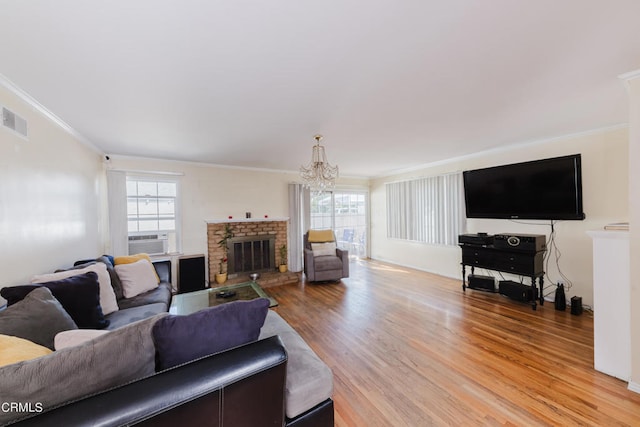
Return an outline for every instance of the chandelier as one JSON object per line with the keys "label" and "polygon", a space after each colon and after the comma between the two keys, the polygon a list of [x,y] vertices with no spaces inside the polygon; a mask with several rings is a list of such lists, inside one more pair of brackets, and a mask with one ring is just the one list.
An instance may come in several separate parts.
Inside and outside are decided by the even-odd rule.
{"label": "chandelier", "polygon": [[335,185],[335,181],[339,174],[338,170],[338,166],[332,166],[327,160],[324,147],[320,143],[323,135],[315,135],[316,145],[313,146],[311,162],[306,166],[301,166],[300,171],[300,175],[304,181],[304,185],[314,193],[320,193],[332,189]]}

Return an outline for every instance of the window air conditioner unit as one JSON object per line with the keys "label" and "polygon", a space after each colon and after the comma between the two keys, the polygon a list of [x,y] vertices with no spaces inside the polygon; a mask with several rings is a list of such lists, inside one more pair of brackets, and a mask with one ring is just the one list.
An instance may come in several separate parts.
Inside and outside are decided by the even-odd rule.
{"label": "window air conditioner unit", "polygon": [[128,248],[129,254],[146,253],[150,255],[166,254],[168,249],[168,237],[167,233],[155,233],[149,234],[130,235],[128,238]]}

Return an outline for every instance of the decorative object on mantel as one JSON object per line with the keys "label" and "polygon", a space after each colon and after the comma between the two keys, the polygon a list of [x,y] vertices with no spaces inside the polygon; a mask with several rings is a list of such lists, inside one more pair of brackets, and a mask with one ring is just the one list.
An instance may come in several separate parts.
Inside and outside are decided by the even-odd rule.
{"label": "decorative object on mantel", "polygon": [[284,243],[279,249],[280,259],[279,270],[282,274],[283,273],[287,272],[288,268],[287,263],[287,247]]}
{"label": "decorative object on mantel", "polygon": [[304,185],[310,189],[314,193],[320,193],[332,189],[335,185],[335,181],[339,175],[338,166],[333,166],[328,162],[324,148],[320,143],[323,135],[315,135],[316,144],[312,150],[312,158],[310,163],[306,167],[301,165],[300,174],[304,181]]}
{"label": "decorative object on mantel", "polygon": [[216,283],[221,284],[227,281],[227,249],[227,241],[233,237],[233,233],[230,225],[226,222],[224,229],[222,239],[218,243],[224,254],[219,265],[219,272],[215,276]]}

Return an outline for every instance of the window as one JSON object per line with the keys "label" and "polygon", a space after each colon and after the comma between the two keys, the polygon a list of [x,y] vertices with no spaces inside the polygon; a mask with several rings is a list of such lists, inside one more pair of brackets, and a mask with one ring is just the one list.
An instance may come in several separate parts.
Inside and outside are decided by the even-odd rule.
{"label": "window", "polygon": [[392,238],[436,244],[451,245],[456,245],[458,235],[464,232],[466,225],[462,177],[462,173],[457,173],[386,184],[387,212],[387,237]]}
{"label": "window", "polygon": [[361,257],[367,257],[366,247],[368,223],[367,218],[367,193],[362,191],[334,191],[311,195],[311,229],[334,229],[338,247],[349,250],[350,255]]}
{"label": "window", "polygon": [[168,179],[154,179],[147,177],[139,177],[127,176],[126,183],[127,211],[127,228],[129,239],[129,252],[169,253],[178,251],[177,203],[178,191],[178,181]]}

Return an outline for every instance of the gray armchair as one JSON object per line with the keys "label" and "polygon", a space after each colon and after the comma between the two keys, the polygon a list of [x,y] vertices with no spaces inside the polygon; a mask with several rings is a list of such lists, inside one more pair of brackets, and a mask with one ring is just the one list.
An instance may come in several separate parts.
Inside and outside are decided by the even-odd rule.
{"label": "gray armchair", "polygon": [[[320,245],[327,243],[336,242],[335,235],[331,230],[311,230],[304,234],[304,272],[307,280],[311,282],[324,281],[339,281],[340,279],[349,277],[349,258],[348,250],[344,250],[336,248],[334,253],[325,253],[316,251],[315,257],[312,247],[312,243],[319,243]],[[310,232],[316,234],[312,236],[311,243],[309,237]]]}

